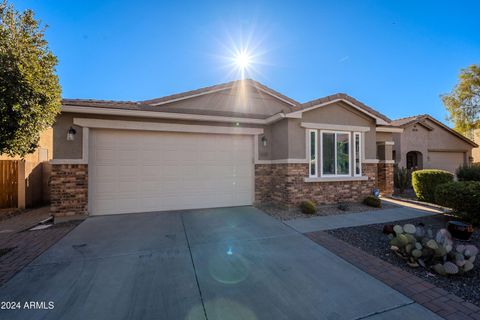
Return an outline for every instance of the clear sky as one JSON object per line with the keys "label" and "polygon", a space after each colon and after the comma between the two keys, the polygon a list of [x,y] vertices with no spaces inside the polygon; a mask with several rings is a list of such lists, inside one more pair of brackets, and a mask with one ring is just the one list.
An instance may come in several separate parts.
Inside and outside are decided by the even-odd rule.
{"label": "clear sky", "polygon": [[428,112],[444,122],[446,115],[439,95],[450,91],[456,82],[460,69],[474,63],[480,63],[480,1],[409,1],[403,0],[363,1],[247,1],[134,1],[112,0],[92,1],[14,0],[13,4],[20,10],[31,8],[43,22],[49,25],[46,36],[54,53],[59,57],[58,71],[65,98],[84,98],[126,100],[149,99],[233,80],[239,77],[227,63],[233,48],[248,47],[254,57],[254,68],[246,75],[300,102],[343,91],[392,118]]}

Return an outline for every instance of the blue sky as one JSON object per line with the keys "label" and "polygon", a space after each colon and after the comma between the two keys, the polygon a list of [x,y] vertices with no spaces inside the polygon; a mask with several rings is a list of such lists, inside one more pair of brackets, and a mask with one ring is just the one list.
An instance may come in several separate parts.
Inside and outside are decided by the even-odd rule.
{"label": "blue sky", "polygon": [[284,94],[302,102],[343,91],[393,118],[428,112],[444,122],[446,115],[439,95],[450,91],[455,84],[460,69],[474,63],[480,63],[480,2],[476,1],[261,1],[135,1],[109,0],[95,1],[85,0],[79,1],[25,0],[12,2],[19,9],[32,8],[43,22],[49,25],[46,36],[54,53],[59,57],[58,71],[65,98],[85,98],[127,100],[149,99],[224,82],[238,78],[226,61],[233,47],[248,47],[256,57],[254,67],[247,75]]}

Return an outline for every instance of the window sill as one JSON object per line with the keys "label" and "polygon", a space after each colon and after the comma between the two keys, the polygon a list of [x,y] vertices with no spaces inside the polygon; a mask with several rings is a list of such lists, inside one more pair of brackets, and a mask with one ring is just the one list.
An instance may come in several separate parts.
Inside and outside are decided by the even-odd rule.
{"label": "window sill", "polygon": [[334,182],[353,181],[364,181],[368,180],[368,176],[349,176],[347,177],[312,177],[304,178],[304,182]]}

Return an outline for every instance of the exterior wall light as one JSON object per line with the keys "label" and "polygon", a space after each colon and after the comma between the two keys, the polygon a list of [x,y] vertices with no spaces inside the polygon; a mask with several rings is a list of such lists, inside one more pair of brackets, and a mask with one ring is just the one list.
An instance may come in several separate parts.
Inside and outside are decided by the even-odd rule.
{"label": "exterior wall light", "polygon": [[73,127],[70,127],[67,132],[67,141],[73,141],[75,139],[76,131]]}
{"label": "exterior wall light", "polygon": [[263,146],[266,147],[267,145],[267,141],[268,141],[266,137],[264,136],[262,136],[261,141]]}

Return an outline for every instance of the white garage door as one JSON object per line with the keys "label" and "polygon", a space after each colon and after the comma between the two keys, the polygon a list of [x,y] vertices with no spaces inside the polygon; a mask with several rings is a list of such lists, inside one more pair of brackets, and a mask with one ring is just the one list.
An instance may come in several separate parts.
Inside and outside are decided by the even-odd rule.
{"label": "white garage door", "polygon": [[231,135],[161,132],[132,131],[128,130],[93,130],[90,138],[89,169],[89,210],[92,215],[127,213],[214,207],[249,205],[253,202],[254,177],[253,164],[253,137],[245,135]]}
{"label": "white garage door", "polygon": [[455,174],[456,169],[460,166],[464,164],[464,153],[460,152],[429,152],[429,168],[446,170]]}

